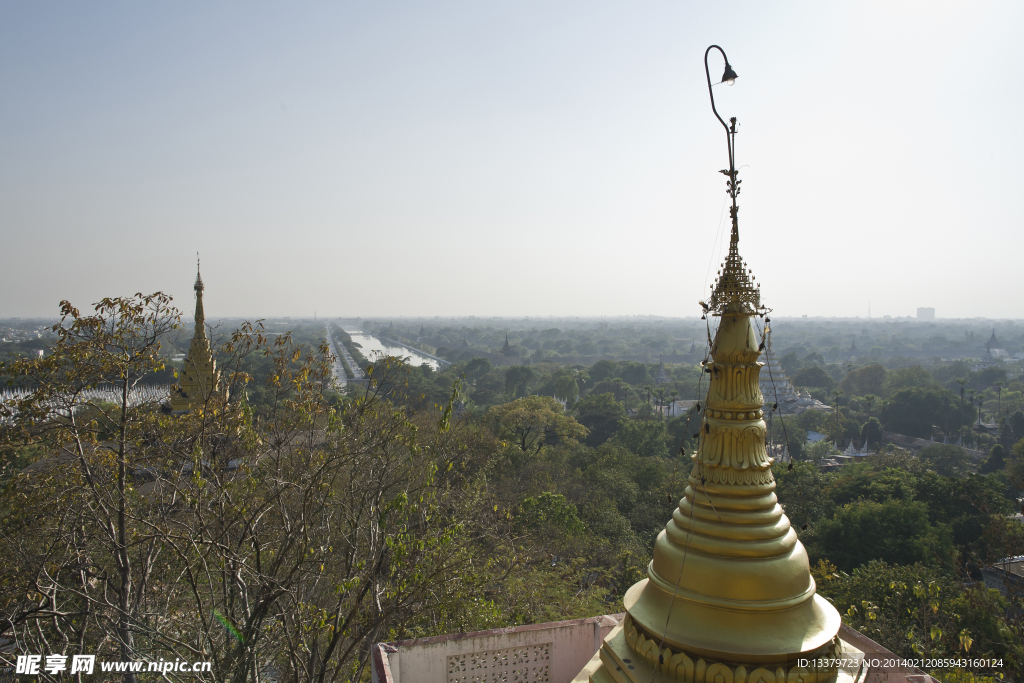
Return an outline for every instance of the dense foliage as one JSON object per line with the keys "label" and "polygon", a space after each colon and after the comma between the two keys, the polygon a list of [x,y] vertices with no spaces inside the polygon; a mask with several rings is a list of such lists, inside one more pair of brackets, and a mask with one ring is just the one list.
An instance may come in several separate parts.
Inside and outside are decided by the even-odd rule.
{"label": "dense foliage", "polygon": [[[167,366],[160,339],[176,334],[177,314],[159,296],[105,301],[89,316],[67,305],[47,355],[11,358],[0,373],[36,393],[4,405],[4,486],[0,501],[0,638],[14,637],[24,651],[109,653],[121,658],[210,659],[217,680],[247,681],[272,673],[293,681],[365,679],[370,642],[556,620],[618,611],[623,592],[643,576],[653,543],[685,486],[699,414],[678,409],[675,400],[701,398],[699,365],[604,359],[585,367],[545,361],[503,367],[485,356],[466,357],[440,373],[387,358],[362,359],[341,328],[331,332],[365,367],[371,382],[338,395],[330,380],[332,359],[320,326],[274,335],[256,323],[224,336],[217,356],[231,394],[185,416],[167,415],[157,405],[97,403],[82,399],[84,389],[101,384],[131,388]],[[853,626],[899,654],[998,656],[1007,662],[1002,674],[1020,677],[1024,662],[1020,595],[1001,596],[980,583],[981,571],[1002,557],[1024,553],[1024,526],[1009,520],[1024,492],[1024,412],[1003,411],[997,436],[966,430],[980,447],[989,438],[990,458],[972,462],[959,447],[938,444],[913,455],[886,445],[881,433],[898,424],[932,436],[958,405],[960,380],[980,397],[1006,379],[955,366],[888,368],[872,361],[837,370],[821,353],[786,353],[795,379],[816,391],[841,391],[838,414],[809,411],[785,420],[773,415],[770,439],[807,458],[775,467],[779,498],[811,556],[819,589]],[[802,451],[808,430],[869,444],[875,452],[863,462],[826,472],[816,462],[832,451],[828,443]]]}

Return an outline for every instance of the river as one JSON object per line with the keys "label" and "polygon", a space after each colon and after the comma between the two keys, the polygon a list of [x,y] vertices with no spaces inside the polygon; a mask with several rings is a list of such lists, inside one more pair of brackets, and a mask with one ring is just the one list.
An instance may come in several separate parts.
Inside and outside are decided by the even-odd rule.
{"label": "river", "polygon": [[360,351],[365,358],[372,362],[376,353],[403,358],[407,358],[409,363],[413,365],[427,365],[436,371],[439,365],[436,360],[408,348],[389,343],[375,336],[364,333],[360,328],[343,327],[344,331],[350,335],[353,341],[360,347]]}

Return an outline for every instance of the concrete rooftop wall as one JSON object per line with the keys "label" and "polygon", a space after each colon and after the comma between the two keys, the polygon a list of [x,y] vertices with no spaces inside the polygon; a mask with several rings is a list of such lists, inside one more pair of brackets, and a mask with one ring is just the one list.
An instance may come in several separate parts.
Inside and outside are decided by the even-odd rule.
{"label": "concrete rooftop wall", "polygon": [[372,655],[373,683],[517,683],[569,683],[598,650],[605,637],[623,619],[624,613],[590,618],[470,633],[463,633],[374,645]]}

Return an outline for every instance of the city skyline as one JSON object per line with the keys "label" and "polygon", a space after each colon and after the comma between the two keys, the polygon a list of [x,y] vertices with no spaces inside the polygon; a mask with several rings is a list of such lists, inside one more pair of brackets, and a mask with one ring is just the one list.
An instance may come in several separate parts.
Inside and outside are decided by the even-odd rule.
{"label": "city skyline", "polygon": [[[737,117],[741,248],[762,285],[763,299],[781,317],[855,317],[914,316],[918,307],[934,307],[938,319],[1024,319],[1024,304],[1000,294],[1012,283],[1022,215],[1010,189],[1020,183],[1021,132],[1006,124],[1021,105],[1022,87],[1015,78],[1024,56],[1012,33],[1024,9],[1010,2],[862,4],[713,7],[560,3],[486,7],[450,2],[383,7],[210,4],[169,8],[111,4],[55,10],[38,5],[0,5],[0,85],[8,95],[0,111],[0,221],[5,239],[0,317],[53,317],[62,298],[84,308],[101,297],[165,290],[188,312],[196,249],[202,253],[210,318],[374,316],[586,317],[644,315],[691,318],[712,282],[727,243],[724,135],[709,106],[701,59],[709,43],[722,45],[739,77],[734,87],[715,86],[720,113]],[[713,53],[712,78],[723,65]]]}

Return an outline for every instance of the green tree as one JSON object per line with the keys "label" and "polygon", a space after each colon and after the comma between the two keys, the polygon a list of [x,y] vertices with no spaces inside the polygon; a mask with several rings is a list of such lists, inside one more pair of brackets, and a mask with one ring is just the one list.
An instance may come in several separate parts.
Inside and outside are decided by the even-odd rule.
{"label": "green tree", "polygon": [[990,367],[981,370],[973,374],[970,378],[970,384],[977,389],[985,389],[1007,380],[1007,373],[1006,369],[999,367]]}
{"label": "green tree", "polygon": [[875,418],[871,416],[864,424],[861,430],[861,440],[871,448],[877,447],[881,443],[883,436],[883,431],[881,423]]}
{"label": "green tree", "polygon": [[840,389],[849,395],[858,395],[863,396],[868,394],[881,395],[887,373],[883,365],[873,364],[851,371],[840,383]]}
{"label": "green tree", "polygon": [[805,454],[807,458],[816,463],[826,458],[841,453],[836,448],[831,440],[825,438],[810,444],[805,450]]}
{"label": "green tree", "polygon": [[1024,412],[1017,410],[1012,413],[1008,416],[1007,421],[1012,431],[1014,443],[1024,438]]}
{"label": "green tree", "polygon": [[793,462],[792,467],[778,462],[772,467],[777,484],[777,496],[788,518],[797,527],[830,517],[835,507],[833,501],[821,493],[837,478],[834,473],[822,472],[814,462]]}
{"label": "green tree", "polygon": [[1006,465],[1006,449],[1001,445],[996,443],[992,448],[988,456],[980,469],[981,474],[988,474],[1002,471]]}
{"label": "green tree", "polygon": [[515,398],[521,398],[527,396],[529,383],[535,379],[536,374],[529,366],[512,366],[505,371],[505,390],[506,394]]}
{"label": "green tree", "polygon": [[490,408],[485,417],[497,437],[512,444],[523,453],[537,453],[546,443],[573,441],[585,438],[588,430],[571,417],[565,415],[563,407],[551,397],[531,396],[518,399],[507,404]]}
{"label": "green tree", "polygon": [[992,657],[1005,659],[1004,668],[992,672],[1017,675],[1024,657],[1021,644],[1002,619],[1006,604],[997,592],[981,584],[965,585],[947,574],[920,564],[897,566],[881,561],[873,560],[845,575],[838,572],[826,562],[819,563],[812,571],[820,594],[828,598],[842,614],[845,623],[902,657]]}
{"label": "green tree", "polygon": [[492,364],[489,359],[483,358],[474,358],[467,363],[463,371],[469,380],[475,382],[489,373],[493,368]]}
{"label": "green tree", "polygon": [[614,361],[605,359],[597,362],[590,368],[589,373],[591,379],[594,383],[611,379],[618,375],[618,364]]}
{"label": "green tree", "polygon": [[625,448],[640,457],[664,457],[668,455],[669,436],[664,422],[651,420],[640,420],[622,419],[619,424],[619,429],[610,442]]}
{"label": "green tree", "polygon": [[589,394],[575,405],[575,415],[578,422],[587,428],[589,433],[586,439],[587,446],[597,447],[612,437],[618,429],[620,421],[625,418],[625,412],[623,407],[611,393]]}
{"label": "green tree", "polygon": [[888,399],[882,408],[882,420],[887,430],[919,438],[931,438],[933,425],[943,423],[946,416],[946,399],[941,390],[934,388],[909,388],[899,390]]}
{"label": "green tree", "polygon": [[899,368],[888,373],[887,389],[891,395],[902,390],[916,388],[925,389],[935,387],[937,384],[930,373],[923,367],[918,365],[907,368]]}
{"label": "green tree", "polygon": [[[276,407],[256,420],[243,392],[231,404],[215,393],[206,405],[184,415],[165,415],[152,403],[88,404],[88,388],[117,379],[130,399],[132,383],[159,365],[157,333],[174,323],[163,296],[103,300],[94,316],[83,316],[66,304],[62,336],[51,357],[18,367],[21,376],[34,378],[35,394],[16,405],[4,401],[3,437],[8,445],[39,443],[44,453],[0,493],[0,636],[35,652],[83,652],[124,659],[212,660],[214,680],[244,683],[257,671],[278,670],[298,681],[358,680],[370,658],[364,644],[391,632],[401,636],[426,611],[462,588],[467,566],[465,525],[484,515],[467,513],[466,491],[475,463],[452,416],[458,388],[443,408],[413,423],[376,389],[401,383],[377,363],[365,395],[339,404],[330,393],[332,358],[326,344],[305,353],[282,334],[269,345],[258,327],[244,326],[222,350],[222,357],[269,353],[272,371],[266,379]],[[227,364],[228,384],[242,382],[233,364]]]}
{"label": "green tree", "polygon": [[985,566],[1003,557],[1020,554],[1024,547],[1018,543],[1018,539],[1024,540],[1024,530],[1018,525],[1015,530],[1021,535],[1007,534],[1007,515],[1014,511],[1010,502],[1004,495],[1005,489],[1001,478],[972,475],[960,477],[946,477],[928,470],[917,477],[915,498],[926,503],[929,509],[929,518],[932,523],[947,525],[952,531],[954,543],[961,554],[961,561],[976,567]]}
{"label": "green tree", "polygon": [[651,381],[647,365],[643,363],[631,361],[619,364],[619,376],[626,382],[634,387],[643,385]]}
{"label": "green tree", "polygon": [[935,444],[926,447],[920,451],[919,458],[931,469],[939,474],[947,477],[962,476],[968,472],[968,460],[962,449],[958,446],[950,444]]}
{"label": "green tree", "polygon": [[819,387],[830,391],[836,384],[835,382],[821,366],[816,365],[803,368],[794,374],[792,378],[792,383],[797,386],[814,387]]}
{"label": "green tree", "polygon": [[876,404],[878,400],[878,396],[872,393],[868,393],[863,395],[863,399],[866,405],[868,417],[871,417],[871,412],[872,406]]}
{"label": "green tree", "polygon": [[[170,304],[170,296],[158,293],[127,298],[106,298],[95,305],[93,315],[84,315],[68,301],[61,301],[61,321],[52,328],[57,336],[47,356],[16,359],[0,364],[0,376],[16,378],[34,391],[23,399],[0,405],[6,446],[44,445],[53,457],[46,460],[44,471],[59,468],[47,489],[52,496],[39,502],[39,512],[45,509],[63,521],[55,526],[43,525],[21,533],[40,534],[56,547],[56,555],[48,557],[54,575],[41,566],[41,575],[28,579],[35,590],[52,595],[54,603],[47,608],[47,622],[54,624],[58,644],[61,631],[83,632],[74,622],[101,620],[109,624],[106,634],[116,645],[123,660],[135,659],[137,625],[145,620],[138,596],[148,588],[147,579],[155,559],[136,553],[139,541],[132,518],[139,514],[133,492],[136,470],[149,465],[150,449],[140,447],[153,427],[153,403],[137,404],[133,395],[147,376],[165,368],[160,356],[161,338],[176,327],[181,316]],[[82,548],[83,539],[61,527],[71,521],[85,534],[95,534],[99,543],[91,546],[93,570],[82,569],[83,575],[104,575],[105,599],[90,598],[80,585],[60,591],[54,579],[71,554]],[[37,626],[36,607],[17,600],[7,603],[21,613],[18,621],[27,626]],[[108,385],[116,388],[116,404],[89,398],[89,390]],[[57,650],[36,641],[40,651]],[[19,490],[14,500],[26,495]]]}
{"label": "green tree", "polygon": [[[769,442],[777,447],[787,443],[790,456],[794,459],[799,459],[805,457],[807,442],[807,429],[796,421],[776,414],[769,421]],[[815,411],[806,411],[802,414],[812,413],[821,415]]]}
{"label": "green tree", "polygon": [[936,557],[942,563],[951,563],[953,558],[953,545],[950,529],[941,525],[934,526],[929,523],[927,505],[919,501],[909,503],[897,500],[878,501],[860,500],[839,508],[831,519],[822,520],[815,527],[809,548],[815,556],[827,558],[841,569],[848,572],[874,559],[896,564],[912,564],[916,562],[935,564]]}
{"label": "green tree", "polygon": [[566,402],[567,406],[571,407],[579,397],[580,393],[579,386],[579,373],[571,369],[565,368],[558,370],[551,376],[550,381],[553,391],[555,397]]}
{"label": "green tree", "polygon": [[830,420],[834,421],[834,415],[817,410],[805,410],[796,416],[795,420],[791,417],[785,420],[789,424],[794,424],[807,431],[816,431],[822,433],[827,429],[826,423]]}
{"label": "green tree", "polygon": [[882,469],[874,467],[874,463],[853,465],[845,468],[837,475],[829,491],[829,497],[836,505],[843,505],[862,500],[869,500],[880,503],[895,500],[908,503],[914,500],[917,493],[917,476],[903,469],[892,467]]}
{"label": "green tree", "polygon": [[579,518],[576,507],[561,494],[556,494],[549,492],[545,492],[536,497],[526,497],[523,501],[518,512],[518,517],[521,524],[528,528],[534,528],[549,526],[562,532],[572,535],[581,535],[585,530],[585,525]]}
{"label": "green tree", "polygon": [[787,374],[793,375],[801,368],[801,362],[799,359],[796,351],[790,351],[788,350],[783,353],[780,359],[780,363]]}

